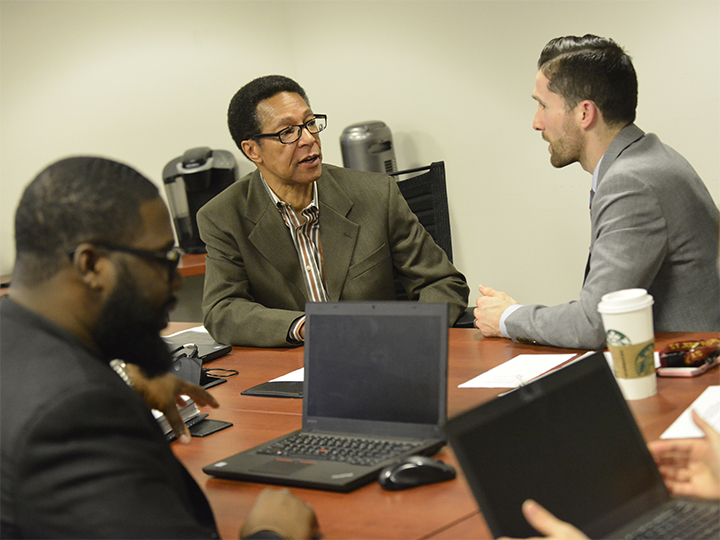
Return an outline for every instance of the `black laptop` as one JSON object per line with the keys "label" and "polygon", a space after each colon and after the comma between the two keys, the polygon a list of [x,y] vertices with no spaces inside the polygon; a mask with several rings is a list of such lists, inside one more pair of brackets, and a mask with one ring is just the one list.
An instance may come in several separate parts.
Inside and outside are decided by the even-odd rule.
{"label": "black laptop", "polygon": [[[720,538],[720,504],[671,498],[643,438],[602,353],[597,353],[577,361],[450,420],[446,426],[447,436],[489,527],[494,536],[526,537],[538,535],[522,516],[521,507],[524,500],[533,499],[561,519],[574,525],[591,538],[663,538],[655,533],[647,532],[653,521],[675,520],[690,512],[710,512],[711,516],[690,519],[694,525],[709,525],[711,532],[696,532],[684,526],[670,538]],[[649,536],[633,536],[637,530],[644,530]]]}
{"label": "black laptop", "polygon": [[448,312],[446,304],[399,302],[378,302],[308,303],[306,307],[306,340],[304,353],[303,412],[302,429],[204,467],[204,473],[218,477],[346,492],[377,479],[380,469],[402,457],[417,454],[433,455],[445,444],[443,426],[446,420],[447,386]]}

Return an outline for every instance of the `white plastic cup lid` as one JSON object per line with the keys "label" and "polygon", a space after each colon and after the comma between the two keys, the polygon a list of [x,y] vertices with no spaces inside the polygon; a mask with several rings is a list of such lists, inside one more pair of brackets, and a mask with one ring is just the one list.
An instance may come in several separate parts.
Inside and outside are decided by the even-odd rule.
{"label": "white plastic cup lid", "polygon": [[641,310],[653,305],[654,301],[653,297],[647,293],[646,289],[637,288],[617,291],[605,294],[598,305],[598,311],[605,314],[622,313]]}

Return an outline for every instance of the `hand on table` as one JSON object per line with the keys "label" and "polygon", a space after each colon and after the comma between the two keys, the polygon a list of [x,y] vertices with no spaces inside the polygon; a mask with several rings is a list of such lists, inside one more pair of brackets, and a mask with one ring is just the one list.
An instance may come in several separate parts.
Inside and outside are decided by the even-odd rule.
{"label": "hand on table", "polygon": [[182,407],[187,404],[182,396],[187,395],[199,406],[208,405],[216,409],[219,405],[213,396],[202,387],[183,380],[170,373],[164,374],[150,379],[135,364],[127,364],[125,369],[131,380],[134,388],[140,393],[150,408],[157,409],[163,413],[178,439],[183,444],[189,444],[191,437],[188,429],[181,417],[177,406]]}
{"label": "hand on table", "polygon": [[315,513],[307,503],[291,494],[288,489],[276,489],[266,488],[259,495],[255,504],[241,530],[240,535],[242,539],[261,531],[272,531],[284,538],[301,539],[319,538],[319,526]]}
{"label": "hand on table", "polygon": [[498,291],[490,287],[480,285],[479,290],[482,296],[478,297],[476,301],[477,306],[474,310],[475,326],[482,332],[485,337],[503,337],[500,328],[500,320],[503,313],[507,307],[519,303],[506,293]]}

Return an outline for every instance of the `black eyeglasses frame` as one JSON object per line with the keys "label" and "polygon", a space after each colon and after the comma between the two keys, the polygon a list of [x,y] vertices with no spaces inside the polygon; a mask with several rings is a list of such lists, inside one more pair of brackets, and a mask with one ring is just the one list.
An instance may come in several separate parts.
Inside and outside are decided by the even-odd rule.
{"label": "black eyeglasses frame", "polygon": [[[302,124],[289,126],[275,133],[263,133],[251,136],[250,139],[257,139],[273,137],[277,137],[282,144],[292,144],[301,138],[303,129],[307,130],[310,134],[314,135],[323,131],[327,126],[327,115],[321,114],[316,114],[308,121]],[[283,134],[294,128],[299,128],[298,135],[295,139],[288,141],[283,141],[282,138]],[[317,122],[318,119],[322,119],[324,123],[322,127],[316,131],[311,131],[308,125],[313,122]]]}
{"label": "black eyeglasses frame", "polygon": [[[164,265],[168,268],[171,276],[176,271],[184,253],[182,249],[176,246],[166,251],[162,250],[148,250],[119,246],[97,242],[88,242],[89,244],[106,250],[131,254],[144,259],[154,261]],[[72,258],[77,248],[67,254]]]}

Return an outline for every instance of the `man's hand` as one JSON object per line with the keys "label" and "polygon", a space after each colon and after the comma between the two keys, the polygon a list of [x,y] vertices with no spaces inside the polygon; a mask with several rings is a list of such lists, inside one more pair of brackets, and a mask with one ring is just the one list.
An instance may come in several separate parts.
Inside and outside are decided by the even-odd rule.
{"label": "man's hand", "polygon": [[[587,540],[587,536],[573,526],[565,522],[561,521],[536,502],[532,500],[526,500],[523,504],[522,510],[525,517],[530,525],[547,538],[558,540]],[[538,540],[537,536],[536,538],[530,540]],[[506,538],[503,540],[511,540]]]}
{"label": "man's hand", "polygon": [[241,538],[245,538],[260,531],[272,531],[285,538],[300,539],[319,538],[319,528],[317,519],[313,510],[308,504],[291,494],[288,489],[276,489],[266,488],[259,495],[254,506],[240,532]]}
{"label": "man's hand", "polygon": [[648,445],[669,490],[675,496],[706,498],[710,499],[720,499],[720,435],[692,409],[692,416],[694,421],[706,435],[704,439],[664,440],[653,441]]}
{"label": "man's hand", "polygon": [[214,408],[220,406],[214,397],[203,388],[183,380],[170,373],[164,374],[150,379],[135,364],[127,364],[125,369],[131,379],[133,386],[142,396],[150,408],[157,409],[163,413],[178,439],[183,444],[189,444],[191,437],[188,429],[181,417],[177,407],[181,407],[187,404],[182,396],[187,395],[199,406],[209,405]]}
{"label": "man's hand", "polygon": [[475,319],[474,325],[482,332],[485,337],[503,337],[500,328],[500,320],[503,313],[507,307],[519,303],[506,293],[498,291],[490,287],[480,285],[479,290],[482,296],[478,297],[476,304],[477,306],[473,312]]}

